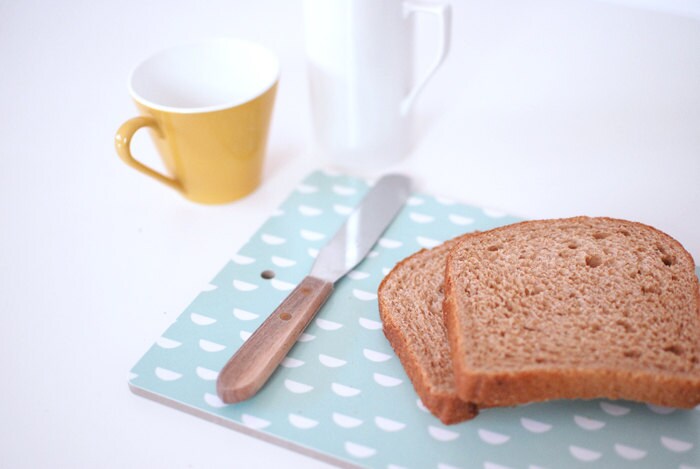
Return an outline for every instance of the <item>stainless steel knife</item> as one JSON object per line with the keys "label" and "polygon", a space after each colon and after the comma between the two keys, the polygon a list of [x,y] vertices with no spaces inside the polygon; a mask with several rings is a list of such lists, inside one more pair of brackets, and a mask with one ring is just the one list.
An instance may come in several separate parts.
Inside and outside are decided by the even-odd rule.
{"label": "stainless steel knife", "polygon": [[409,196],[412,184],[408,177],[393,174],[379,179],[327,245],[320,250],[309,275],[304,278],[290,294],[244,343],[225,365],[219,374],[217,381],[217,393],[224,403],[231,403],[242,401],[254,396],[265,383],[332,292],[334,284],[362,260],[398,213]]}

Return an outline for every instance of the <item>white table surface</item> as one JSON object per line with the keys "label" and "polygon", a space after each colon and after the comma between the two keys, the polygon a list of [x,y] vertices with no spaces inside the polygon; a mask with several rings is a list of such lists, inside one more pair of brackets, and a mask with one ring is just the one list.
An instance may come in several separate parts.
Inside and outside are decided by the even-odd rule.
{"label": "white table surface", "polygon": [[[202,468],[235,467],[328,467],[323,463],[130,394],[126,373],[200,289],[248,239],[305,174],[328,164],[322,156],[312,154],[300,0],[60,2],[0,0],[0,373],[0,467]],[[471,1],[455,0],[453,46],[448,60],[421,96],[416,111],[418,144],[406,159],[391,169],[414,175],[418,189],[531,219],[582,214],[623,217],[655,225],[678,239],[700,260],[700,8],[692,1]],[[122,164],[113,150],[113,135],[119,124],[136,113],[125,88],[129,69],[142,59],[166,46],[212,36],[238,36],[265,43],[279,54],[283,68],[262,187],[243,201],[216,207],[195,205]],[[135,138],[135,152],[152,165],[159,162],[146,134]],[[430,51],[431,26],[422,26],[423,51]]]}

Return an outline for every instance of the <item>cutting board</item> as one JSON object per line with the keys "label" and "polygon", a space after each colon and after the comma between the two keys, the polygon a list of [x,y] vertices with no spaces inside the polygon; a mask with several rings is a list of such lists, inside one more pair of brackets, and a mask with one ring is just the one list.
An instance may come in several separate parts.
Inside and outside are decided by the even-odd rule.
{"label": "cutting board", "polygon": [[399,260],[422,248],[430,248],[461,233],[512,223],[517,219],[497,212],[425,194],[414,194],[365,260],[337,285],[336,290],[259,394],[245,402],[225,406],[214,391],[218,370],[265,318],[308,272],[318,251],[344,221],[369,188],[368,181],[327,171],[317,171],[305,178],[240,251],[230,259],[132,369],[129,381],[133,393],[341,466],[381,468],[542,468],[611,467],[700,468],[700,410],[678,410],[624,401],[562,401],[483,411],[477,419],[447,427],[424,409],[398,359],[382,333],[375,293],[382,278]]}

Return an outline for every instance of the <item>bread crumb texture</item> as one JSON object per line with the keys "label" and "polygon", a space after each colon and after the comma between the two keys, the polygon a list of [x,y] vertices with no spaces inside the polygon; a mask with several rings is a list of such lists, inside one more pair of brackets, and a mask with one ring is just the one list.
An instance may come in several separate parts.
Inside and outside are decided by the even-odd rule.
{"label": "bread crumb texture", "polygon": [[450,254],[447,271],[453,307],[451,326],[459,329],[449,336],[459,338],[452,343],[459,374],[508,377],[515,373],[546,372],[541,376],[557,377],[558,370],[583,376],[615,376],[642,383],[649,378],[682,378],[683,382],[696,388],[695,400],[700,386],[700,292],[693,259],[675,239],[651,227],[628,221],[605,218],[577,218],[523,222],[465,238]]}
{"label": "bread crumb texture", "polygon": [[452,363],[442,316],[442,304],[444,296],[444,273],[447,254],[458,240],[452,240],[430,250],[422,250],[400,262],[385,278],[378,290],[380,313],[384,331],[425,406],[445,423],[452,423],[474,417],[477,411],[476,407],[457,398]]}

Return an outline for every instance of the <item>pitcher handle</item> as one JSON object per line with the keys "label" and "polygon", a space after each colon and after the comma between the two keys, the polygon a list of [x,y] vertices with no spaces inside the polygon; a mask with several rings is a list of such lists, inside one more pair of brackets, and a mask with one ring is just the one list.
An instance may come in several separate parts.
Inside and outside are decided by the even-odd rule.
{"label": "pitcher handle", "polygon": [[403,3],[403,9],[405,20],[415,13],[427,13],[436,16],[439,21],[439,36],[438,51],[434,60],[424,75],[416,83],[404,99],[401,106],[401,111],[404,116],[409,112],[419,94],[440,65],[441,65],[449,52],[451,33],[451,6],[447,3],[440,3],[430,2],[423,0],[405,0]]}

